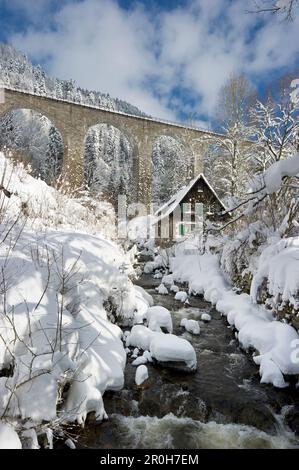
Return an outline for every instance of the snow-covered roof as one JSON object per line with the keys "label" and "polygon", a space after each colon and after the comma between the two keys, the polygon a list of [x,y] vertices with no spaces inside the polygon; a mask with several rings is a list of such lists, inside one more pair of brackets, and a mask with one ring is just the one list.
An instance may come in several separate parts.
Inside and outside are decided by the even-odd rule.
{"label": "snow-covered roof", "polygon": [[154,223],[157,223],[158,221],[163,219],[171,214],[184,198],[196,183],[201,179],[203,180],[225,211],[227,209],[219,197],[206,178],[203,173],[199,173],[196,177],[191,180],[187,185],[183,187],[174,195],[163,205],[156,211],[154,215],[155,215],[156,219]]}

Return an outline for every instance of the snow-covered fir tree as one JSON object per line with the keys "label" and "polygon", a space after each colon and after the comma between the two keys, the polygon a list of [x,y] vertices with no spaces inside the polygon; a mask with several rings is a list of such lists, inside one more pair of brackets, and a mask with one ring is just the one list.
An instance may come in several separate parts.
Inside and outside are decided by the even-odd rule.
{"label": "snow-covered fir tree", "polygon": [[169,136],[162,136],[154,142],[152,158],[152,191],[154,204],[159,205],[165,202],[185,184],[189,181],[192,176],[192,155],[189,149],[185,148],[177,139]]}
{"label": "snow-covered fir tree", "polygon": [[55,127],[52,124],[49,129],[48,138],[48,142],[44,169],[44,173],[41,175],[45,181],[46,181],[50,184],[56,181],[60,174],[62,169],[63,155],[63,144],[61,136]]}
{"label": "snow-covered fir tree", "polygon": [[85,160],[84,164],[85,174],[85,180],[88,187],[94,195],[102,194],[105,199],[116,202],[118,194],[126,194],[130,201],[132,193],[133,161],[132,148],[128,140],[121,131],[110,125],[102,124],[92,127],[89,131],[86,138],[85,147]]}

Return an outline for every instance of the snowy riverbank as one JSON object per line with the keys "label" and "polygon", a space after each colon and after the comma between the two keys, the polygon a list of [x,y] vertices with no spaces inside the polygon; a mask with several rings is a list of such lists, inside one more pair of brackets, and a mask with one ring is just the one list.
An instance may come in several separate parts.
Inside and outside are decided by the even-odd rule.
{"label": "snowy riverbank", "polygon": [[122,341],[122,331],[115,323],[116,316],[124,320],[132,317],[140,302],[130,278],[134,271],[130,263],[130,257],[115,243],[104,238],[101,229],[109,219],[108,230],[112,236],[113,217],[104,205],[92,201],[85,207],[82,201],[61,193],[38,179],[31,177],[21,164],[13,164],[12,160],[0,153],[0,165],[3,177],[2,184],[5,189],[1,194],[1,241],[0,245],[1,297],[0,336],[0,401],[1,435],[0,446],[7,446],[8,435],[15,436],[11,444],[27,448],[38,448],[38,436],[45,436],[48,447],[52,447],[54,434],[60,430],[63,423],[76,421],[83,426],[88,412],[94,412],[98,420],[106,417],[102,396],[105,390],[120,390],[123,385],[126,356]]}
{"label": "snowy riverbank", "polygon": [[299,354],[298,350],[299,336],[295,329],[289,325],[275,320],[270,312],[260,305],[254,304],[248,294],[238,295],[224,279],[220,271],[218,257],[210,254],[201,255],[179,255],[171,259],[170,266],[175,281],[188,284],[189,294],[202,294],[204,298],[216,306],[217,310],[227,317],[228,323],[236,328],[239,342],[246,349],[252,348],[258,352],[253,359],[260,368],[261,382],[270,383],[277,387],[284,387],[288,385],[283,375],[299,375]]}

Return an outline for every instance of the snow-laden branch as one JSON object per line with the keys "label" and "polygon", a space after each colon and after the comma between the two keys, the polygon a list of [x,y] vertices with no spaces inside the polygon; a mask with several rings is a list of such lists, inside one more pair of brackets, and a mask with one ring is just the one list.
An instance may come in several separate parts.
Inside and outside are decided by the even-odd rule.
{"label": "snow-laden branch", "polygon": [[281,160],[271,165],[264,173],[263,177],[265,184],[265,189],[269,195],[278,191],[281,186],[282,182],[285,177],[290,177],[295,176],[299,174],[299,152],[297,154],[287,159]]}

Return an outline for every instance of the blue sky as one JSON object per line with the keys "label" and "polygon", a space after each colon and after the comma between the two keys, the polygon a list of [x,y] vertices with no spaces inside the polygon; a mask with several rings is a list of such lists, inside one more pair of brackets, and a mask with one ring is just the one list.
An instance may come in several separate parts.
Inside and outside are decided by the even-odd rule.
{"label": "blue sky", "polygon": [[146,0],[25,0],[0,0],[0,40],[10,43],[28,55],[34,63],[41,63],[49,74],[61,78],[74,78],[79,86],[106,92],[115,97],[125,99],[151,115],[173,120],[187,120],[191,115],[198,125],[207,126],[212,118],[219,89],[232,73],[243,73],[258,90],[262,90],[269,81],[299,66],[299,49],[298,45],[299,13],[290,24],[273,15],[263,15],[247,14],[245,10],[251,8],[252,0]]}

